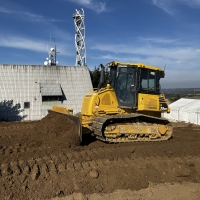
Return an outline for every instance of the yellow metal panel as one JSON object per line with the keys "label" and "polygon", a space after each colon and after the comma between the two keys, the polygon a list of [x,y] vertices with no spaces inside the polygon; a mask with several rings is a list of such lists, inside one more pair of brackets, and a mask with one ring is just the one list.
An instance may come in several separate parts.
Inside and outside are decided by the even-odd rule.
{"label": "yellow metal panel", "polygon": [[92,113],[94,105],[95,100],[97,95],[98,94],[94,92],[90,95],[86,95],[83,100],[82,105],[81,114],[86,115],[93,115]]}
{"label": "yellow metal panel", "polygon": [[119,113],[118,104],[117,98],[116,97],[115,92],[109,85],[105,88],[104,88],[99,91],[95,91],[90,95],[86,95],[84,98],[82,105],[82,110],[81,114],[84,115],[90,116],[91,117],[95,115],[96,116],[108,114],[114,114]]}
{"label": "yellow metal panel", "polygon": [[116,96],[115,91],[112,89],[107,88],[106,90],[99,92],[98,96],[100,100],[99,107],[98,105],[98,110],[105,111],[106,114],[112,114],[120,112],[118,110],[118,102]]}
{"label": "yellow metal panel", "polygon": [[111,100],[110,95],[111,94],[107,93],[102,97],[102,105],[111,105]]}
{"label": "yellow metal panel", "polygon": [[138,111],[160,111],[159,99],[159,95],[143,94],[139,93],[138,96]]}
{"label": "yellow metal panel", "polygon": [[91,96],[92,95],[86,95],[83,100],[82,105],[81,113],[87,115],[88,115],[88,107],[90,106]]}

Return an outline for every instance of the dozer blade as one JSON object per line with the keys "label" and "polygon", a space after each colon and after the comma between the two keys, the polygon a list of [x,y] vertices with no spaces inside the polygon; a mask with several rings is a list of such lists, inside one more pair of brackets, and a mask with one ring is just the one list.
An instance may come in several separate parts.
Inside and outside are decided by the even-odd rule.
{"label": "dozer blade", "polygon": [[48,112],[51,113],[49,112],[54,112],[59,114],[64,115],[69,118],[74,122],[78,129],[78,133],[80,141],[81,144],[82,141],[82,129],[81,118],[78,116],[72,115],[67,113],[63,110],[64,111],[60,110],[59,111],[54,109],[54,108],[51,109],[49,109]]}

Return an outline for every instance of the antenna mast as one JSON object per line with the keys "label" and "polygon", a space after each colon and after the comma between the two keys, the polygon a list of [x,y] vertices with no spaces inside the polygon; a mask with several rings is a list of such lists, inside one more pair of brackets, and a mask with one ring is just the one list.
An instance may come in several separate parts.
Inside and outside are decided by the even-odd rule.
{"label": "antenna mast", "polygon": [[57,51],[55,42],[55,38],[52,38],[50,35],[50,41],[52,41],[53,39],[54,43],[54,48],[51,48],[49,53],[48,54],[48,58],[47,56],[45,63],[44,61],[44,65],[49,65],[47,66],[56,65],[58,64],[58,61],[56,61],[56,57],[58,52]]}
{"label": "antenna mast", "polygon": [[86,64],[86,54],[85,37],[85,29],[84,20],[85,14],[84,16],[84,11],[82,8],[78,10],[76,8],[76,14],[75,12],[72,16],[74,20],[75,28],[75,39],[76,57],[76,61],[75,66],[85,66]]}
{"label": "antenna mast", "polygon": [[56,49],[55,38],[52,38],[50,35],[50,40],[54,42],[54,60],[53,58],[54,63],[52,63],[52,65],[56,65],[56,56],[57,54]]}

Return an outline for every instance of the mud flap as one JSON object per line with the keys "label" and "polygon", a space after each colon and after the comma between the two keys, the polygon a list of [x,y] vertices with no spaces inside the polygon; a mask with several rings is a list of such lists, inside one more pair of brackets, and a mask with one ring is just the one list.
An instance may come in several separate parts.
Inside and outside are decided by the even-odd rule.
{"label": "mud flap", "polygon": [[78,116],[76,116],[60,112],[49,109],[48,112],[48,113],[53,112],[64,115],[67,117],[69,117],[73,122],[74,120],[74,122],[78,129],[78,133],[80,141],[81,144],[82,140],[82,127],[81,118]]}

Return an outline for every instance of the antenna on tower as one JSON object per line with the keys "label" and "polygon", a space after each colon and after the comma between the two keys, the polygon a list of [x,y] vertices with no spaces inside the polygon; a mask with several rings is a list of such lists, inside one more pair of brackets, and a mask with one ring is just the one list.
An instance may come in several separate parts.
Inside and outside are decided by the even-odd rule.
{"label": "antenna on tower", "polygon": [[75,39],[76,57],[76,61],[75,66],[85,66],[86,64],[86,54],[85,37],[85,29],[84,20],[85,14],[84,16],[84,11],[82,8],[78,10],[76,8],[76,14],[75,12],[72,16],[74,20],[75,30]]}
{"label": "antenna on tower", "polygon": [[58,53],[56,49],[55,38],[52,38],[50,34],[50,40],[52,42],[53,39],[54,43],[54,48],[51,48],[49,53],[48,54],[48,58],[47,56],[45,63],[44,61],[44,65],[49,65],[49,66],[53,65],[57,65],[58,63],[58,61],[56,61],[57,52],[58,54],[59,52]]}

